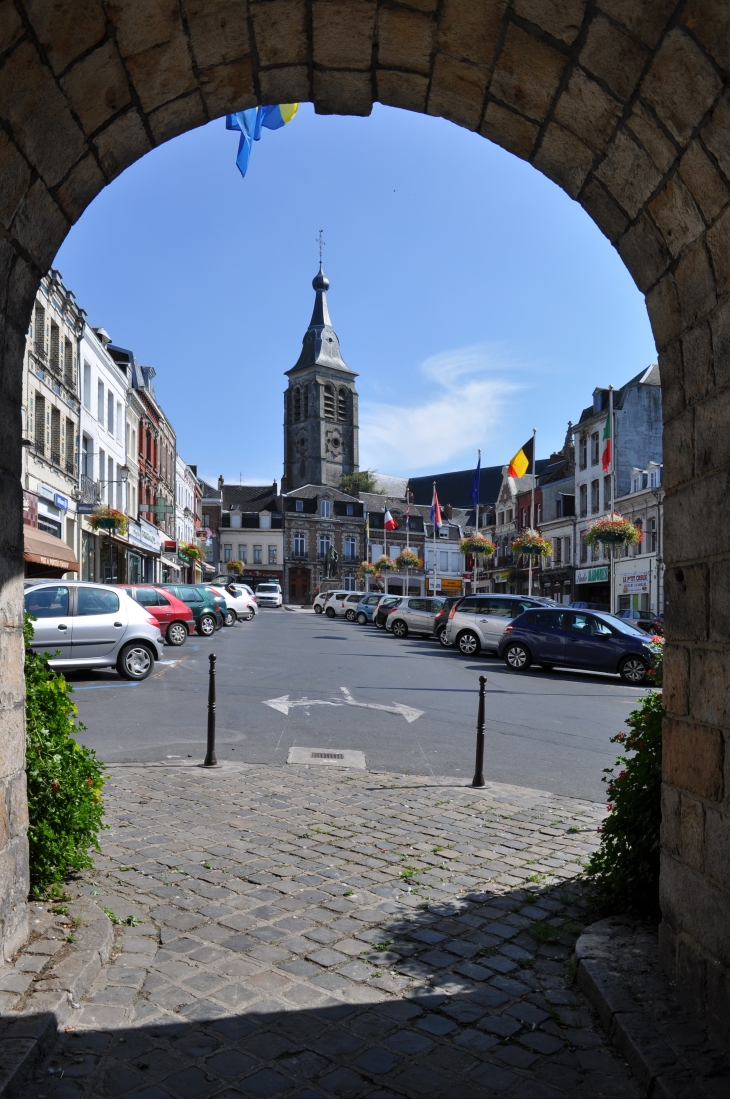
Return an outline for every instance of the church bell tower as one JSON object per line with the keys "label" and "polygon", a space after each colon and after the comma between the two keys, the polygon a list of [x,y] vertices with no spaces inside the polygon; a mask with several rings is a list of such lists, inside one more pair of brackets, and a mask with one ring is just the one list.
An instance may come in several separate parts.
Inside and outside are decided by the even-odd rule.
{"label": "church bell tower", "polygon": [[338,338],[331,325],[326,294],[330,284],[323,272],[321,266],[312,284],[315,291],[315,302],[311,320],[302,342],[302,350],[296,365],[286,372],[290,382],[284,396],[284,491],[290,491],[307,484],[338,486],[343,476],[359,470],[358,437],[358,398],[354,380],[357,375],[342,360]]}

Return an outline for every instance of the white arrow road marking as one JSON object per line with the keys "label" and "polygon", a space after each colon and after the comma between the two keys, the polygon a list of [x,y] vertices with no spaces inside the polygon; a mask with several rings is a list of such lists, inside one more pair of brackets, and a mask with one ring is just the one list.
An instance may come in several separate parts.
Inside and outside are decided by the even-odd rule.
{"label": "white arrow road marking", "polygon": [[410,724],[425,713],[425,712],[399,703],[395,703],[391,706],[373,703],[364,703],[355,701],[352,697],[348,688],[341,687],[347,705],[401,714]]}
{"label": "white arrow road marking", "polygon": [[334,701],[321,700],[304,698],[290,701],[288,694],[274,699],[262,701],[264,704],[287,715],[290,709],[299,706],[308,707],[312,705],[318,705],[339,706],[344,704],[338,700]]}
{"label": "white arrow road marking", "polygon": [[359,702],[353,699],[348,688],[342,687],[344,698],[335,697],[331,700],[308,699],[306,696],[297,700],[290,700],[288,694],[271,700],[262,700],[264,704],[288,716],[290,709],[298,706],[307,707],[314,705],[342,706],[347,705],[392,713],[403,716],[408,723],[412,723],[426,712],[400,703],[395,703],[390,706],[382,704]]}

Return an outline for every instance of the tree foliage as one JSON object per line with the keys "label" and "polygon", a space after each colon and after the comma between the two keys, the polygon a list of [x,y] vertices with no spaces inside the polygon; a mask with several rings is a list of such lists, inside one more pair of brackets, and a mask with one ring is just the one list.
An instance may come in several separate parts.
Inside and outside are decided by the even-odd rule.
{"label": "tree foliage", "polygon": [[385,495],[385,493],[378,489],[376,481],[377,471],[372,470],[361,470],[358,472],[344,475],[339,485],[340,491],[352,495],[357,485],[358,491],[363,492]]}
{"label": "tree foliage", "polygon": [[627,718],[630,733],[619,732],[610,742],[620,743],[624,752],[633,753],[617,757],[618,774],[611,768],[605,768],[608,798],[608,815],[599,830],[601,837],[600,848],[591,856],[586,873],[592,879],[598,904],[608,914],[627,914],[656,920],[659,914],[659,867],[661,809],[662,695],[653,690]]}
{"label": "tree foliage", "polygon": [[33,619],[26,614],[24,624],[26,699],[26,766],[29,818],[30,881],[35,891],[41,893],[54,883],[62,881],[69,872],[94,866],[88,849],[100,850],[98,838],[104,812],[102,799],[103,769],[93,750],[78,743],[74,736],[85,726],[76,722],[77,707],[70,698],[71,689],[64,677],[50,667],[47,656],[35,653],[30,648],[33,636]]}

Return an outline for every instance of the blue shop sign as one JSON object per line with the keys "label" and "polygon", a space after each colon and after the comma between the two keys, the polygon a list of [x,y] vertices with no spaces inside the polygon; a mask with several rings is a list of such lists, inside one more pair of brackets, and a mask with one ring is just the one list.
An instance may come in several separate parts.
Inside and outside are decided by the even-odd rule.
{"label": "blue shop sign", "polygon": [[57,508],[64,510],[68,510],[69,506],[69,502],[68,498],[58,493],[54,493],[54,503]]}

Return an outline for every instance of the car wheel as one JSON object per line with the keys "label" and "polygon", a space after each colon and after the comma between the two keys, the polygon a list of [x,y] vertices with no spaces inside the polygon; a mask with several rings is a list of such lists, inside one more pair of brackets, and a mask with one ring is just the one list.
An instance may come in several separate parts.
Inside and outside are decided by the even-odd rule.
{"label": "car wheel", "polygon": [[377,618],[373,621],[375,621],[376,628],[383,630],[385,629],[385,620],[378,620]]}
{"label": "car wheel", "polygon": [[117,661],[117,671],[122,678],[135,681],[142,681],[150,675],[154,666],[155,656],[148,646],[140,642],[131,642],[124,646],[120,652]]}
{"label": "car wheel", "polygon": [[531,655],[526,646],[516,643],[509,646],[505,653],[505,662],[510,669],[518,671],[523,671],[528,670],[532,662]]}
{"label": "car wheel", "polygon": [[444,627],[438,631],[438,640],[441,645],[445,647],[451,647],[452,643],[448,638],[446,632],[446,628]]}
{"label": "car wheel", "polygon": [[363,612],[359,612],[356,617],[357,624],[363,625],[367,624],[367,615]]}
{"label": "car wheel", "polygon": [[647,664],[641,657],[635,656],[630,656],[623,659],[619,667],[619,673],[624,682],[633,685],[639,685],[645,681],[648,668]]}
{"label": "car wheel", "polygon": [[212,636],[216,630],[216,623],[214,617],[208,614],[203,614],[200,619],[197,627],[197,631],[201,636],[208,637]]}
{"label": "car wheel", "polygon": [[248,621],[252,620],[254,616],[254,611],[250,610],[245,611],[241,617],[244,621]]}
{"label": "car wheel", "polygon": [[321,614],[323,613],[323,609],[320,605],[316,604],[315,603],[314,609],[314,613],[317,614]]}
{"label": "car wheel", "polygon": [[394,637],[399,638],[406,638],[408,635],[408,628],[406,623],[401,620],[396,620],[391,627],[391,631]]}
{"label": "car wheel", "polygon": [[346,620],[351,622],[355,621],[356,613],[354,610],[350,609],[346,611]]}
{"label": "car wheel", "polygon": [[327,607],[325,612],[326,616],[331,619],[335,618],[335,612],[333,608],[329,607]]}
{"label": "car wheel", "polygon": [[166,634],[167,643],[173,646],[180,646],[184,644],[188,636],[188,632],[186,626],[181,622],[173,622],[168,627]]}
{"label": "car wheel", "polygon": [[227,609],[225,616],[225,624],[227,627],[231,627],[236,624],[237,620],[236,612],[232,609]]}
{"label": "car wheel", "polygon": [[457,640],[457,645],[461,654],[470,657],[477,655],[480,650],[480,642],[476,634],[467,630],[461,633]]}

